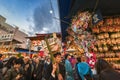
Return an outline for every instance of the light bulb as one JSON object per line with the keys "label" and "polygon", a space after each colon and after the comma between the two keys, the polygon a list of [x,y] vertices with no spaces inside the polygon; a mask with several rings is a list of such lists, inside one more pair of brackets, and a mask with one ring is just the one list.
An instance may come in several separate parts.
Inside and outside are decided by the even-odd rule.
{"label": "light bulb", "polygon": [[51,9],[50,11],[51,15],[53,12]]}

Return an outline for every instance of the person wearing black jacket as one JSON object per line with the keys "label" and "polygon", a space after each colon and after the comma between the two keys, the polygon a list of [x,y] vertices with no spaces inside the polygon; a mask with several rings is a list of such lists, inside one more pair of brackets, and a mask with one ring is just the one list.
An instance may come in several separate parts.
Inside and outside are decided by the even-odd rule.
{"label": "person wearing black jacket", "polygon": [[44,67],[43,71],[44,69],[43,76],[44,80],[49,80],[50,76],[51,76],[52,68],[52,63],[50,59],[51,58],[46,58],[46,59],[44,63]]}
{"label": "person wearing black jacket", "polygon": [[0,80],[2,80],[2,73],[3,63],[1,59],[2,58],[2,54],[0,54]]}
{"label": "person wearing black jacket", "polygon": [[35,60],[35,67],[33,73],[34,80],[42,80],[43,72],[43,65],[44,65],[42,61],[39,60],[41,59],[37,58]]}
{"label": "person wearing black jacket", "polygon": [[54,54],[54,63],[52,65],[52,70],[51,75],[49,79],[50,80],[65,80],[65,68],[64,64],[61,64],[61,54],[62,53],[58,52]]}
{"label": "person wearing black jacket", "polygon": [[30,63],[29,62],[30,58],[29,57],[25,57],[24,59],[23,72],[25,73],[23,73],[25,80],[31,80],[32,76],[31,74],[32,72],[32,67]]}
{"label": "person wearing black jacket", "polygon": [[95,79],[96,80],[120,80],[120,73],[114,70],[110,64],[106,61],[102,59],[98,59],[98,60],[95,66],[97,71],[97,75]]}

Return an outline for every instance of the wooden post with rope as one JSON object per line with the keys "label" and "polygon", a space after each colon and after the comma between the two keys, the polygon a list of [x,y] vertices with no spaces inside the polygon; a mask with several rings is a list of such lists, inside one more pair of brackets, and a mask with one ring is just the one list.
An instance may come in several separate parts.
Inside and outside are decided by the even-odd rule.
{"label": "wooden post with rope", "polygon": [[[48,34],[45,38],[45,40],[49,53],[50,54],[52,63],[54,64],[55,62],[53,55],[53,51],[52,53],[51,48],[48,41]],[[59,70],[57,69],[56,73],[57,71],[57,76],[59,74]]]}
{"label": "wooden post with rope", "polygon": [[49,37],[45,37],[45,41],[50,55],[51,57],[52,62],[54,62],[54,60],[52,52],[47,38]]}

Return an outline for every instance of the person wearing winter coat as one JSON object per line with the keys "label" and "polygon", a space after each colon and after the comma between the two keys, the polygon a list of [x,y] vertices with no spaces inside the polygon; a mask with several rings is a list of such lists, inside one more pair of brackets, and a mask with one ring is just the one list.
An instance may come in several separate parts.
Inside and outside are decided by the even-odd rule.
{"label": "person wearing winter coat", "polygon": [[23,70],[24,74],[23,72],[24,78],[26,80],[31,80],[32,76],[31,72],[32,74],[32,67],[30,63],[30,59],[27,55],[27,57],[24,57],[23,61],[24,59]]}
{"label": "person wearing winter coat", "polygon": [[20,73],[21,61],[20,63],[19,59],[16,59],[14,62],[13,67],[12,67],[9,69],[4,77],[4,80],[24,80],[22,77],[24,76]]}
{"label": "person wearing winter coat", "polygon": [[93,75],[90,67],[85,61],[85,57],[80,57],[82,58],[79,57],[77,58],[78,62],[77,66],[78,70],[77,68],[80,78],[81,77],[82,80],[93,80]]}
{"label": "person wearing winter coat", "polygon": [[120,73],[114,70],[110,64],[106,61],[102,59],[98,59],[96,63],[95,67],[97,71],[97,75],[98,75],[95,80],[120,80]]}
{"label": "person wearing winter coat", "polygon": [[50,78],[48,79],[51,80],[65,80],[65,67],[61,62],[61,54],[62,53],[58,52],[53,55],[54,57],[54,63],[52,63],[51,74]]}
{"label": "person wearing winter coat", "polygon": [[45,62],[44,63],[43,76],[43,77],[45,80],[49,80],[50,76],[51,76],[52,68],[52,63],[50,59],[51,58],[47,58]]}
{"label": "person wearing winter coat", "polygon": [[43,72],[43,68],[44,64],[41,62],[39,58],[36,58],[35,61],[35,67],[33,73],[34,80],[42,80]]}
{"label": "person wearing winter coat", "polygon": [[2,54],[0,54],[0,80],[4,79],[3,78],[2,74],[3,62],[1,58],[2,58]]}
{"label": "person wearing winter coat", "polygon": [[69,60],[71,57],[69,54],[66,54],[65,57],[65,63],[66,75],[66,80],[74,80],[73,73],[72,65],[71,64]]}

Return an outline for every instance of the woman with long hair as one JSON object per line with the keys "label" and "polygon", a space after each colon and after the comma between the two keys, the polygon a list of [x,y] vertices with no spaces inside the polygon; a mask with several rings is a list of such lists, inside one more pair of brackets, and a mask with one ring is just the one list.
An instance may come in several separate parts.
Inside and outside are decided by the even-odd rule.
{"label": "woman with long hair", "polygon": [[4,66],[2,70],[2,75],[4,76],[6,74],[7,70],[8,70],[13,66],[14,62],[17,58],[15,57],[11,57]]}
{"label": "woman with long hair", "polygon": [[114,70],[110,64],[106,61],[102,59],[98,59],[97,63],[96,61],[96,66],[95,67],[97,71],[97,76],[98,74],[97,80],[120,80],[120,73]]}

